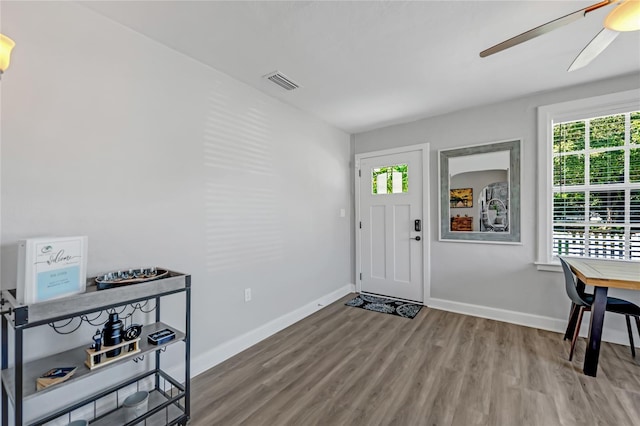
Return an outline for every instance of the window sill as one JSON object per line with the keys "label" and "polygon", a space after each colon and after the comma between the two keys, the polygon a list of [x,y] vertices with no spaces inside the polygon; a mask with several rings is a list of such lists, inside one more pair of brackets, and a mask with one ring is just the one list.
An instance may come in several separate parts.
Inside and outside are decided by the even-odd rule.
{"label": "window sill", "polygon": [[562,272],[563,272],[562,268],[559,262],[550,263],[542,262],[535,262],[538,271],[557,272],[561,273]]}

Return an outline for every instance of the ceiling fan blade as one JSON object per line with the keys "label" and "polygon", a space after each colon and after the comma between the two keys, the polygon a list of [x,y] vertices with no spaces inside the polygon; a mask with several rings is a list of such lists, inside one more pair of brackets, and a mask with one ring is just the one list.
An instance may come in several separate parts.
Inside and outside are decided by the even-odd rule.
{"label": "ceiling fan blade", "polygon": [[574,60],[568,69],[569,72],[579,69],[587,65],[608,47],[611,42],[619,35],[619,32],[603,28],[587,45]]}
{"label": "ceiling fan blade", "polygon": [[590,12],[613,3],[616,0],[605,0],[561,17],[518,35],[485,50],[480,53],[480,57],[485,57],[499,52],[559,28],[583,17]]}

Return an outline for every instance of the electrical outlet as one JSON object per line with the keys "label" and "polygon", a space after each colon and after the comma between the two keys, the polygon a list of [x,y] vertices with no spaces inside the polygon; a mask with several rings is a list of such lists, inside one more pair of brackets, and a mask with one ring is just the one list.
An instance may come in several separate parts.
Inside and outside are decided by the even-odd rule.
{"label": "electrical outlet", "polygon": [[247,302],[251,301],[251,296],[252,298],[251,292],[251,288],[246,288],[245,291],[245,302]]}

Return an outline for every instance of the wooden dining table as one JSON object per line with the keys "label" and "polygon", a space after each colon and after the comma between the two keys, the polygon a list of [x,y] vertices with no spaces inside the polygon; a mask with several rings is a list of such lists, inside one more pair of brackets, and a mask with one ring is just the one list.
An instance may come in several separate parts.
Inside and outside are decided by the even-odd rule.
{"label": "wooden dining table", "polygon": [[594,300],[592,305],[588,340],[583,369],[585,374],[595,377],[597,372],[604,318],[606,309],[608,288],[616,288],[634,290],[640,290],[640,262],[634,261],[626,261],[594,258],[568,257],[562,257],[567,262],[578,279],[587,285],[594,287]]}

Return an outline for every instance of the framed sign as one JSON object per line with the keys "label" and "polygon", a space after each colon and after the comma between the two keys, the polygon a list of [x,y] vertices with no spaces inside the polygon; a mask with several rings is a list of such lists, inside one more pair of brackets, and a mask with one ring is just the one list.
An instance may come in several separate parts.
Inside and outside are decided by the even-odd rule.
{"label": "framed sign", "polygon": [[84,292],[86,288],[86,272],[88,239],[85,235],[80,237],[43,238],[29,239],[19,242],[18,259],[18,266],[17,299],[19,303],[28,304],[46,301]]}

